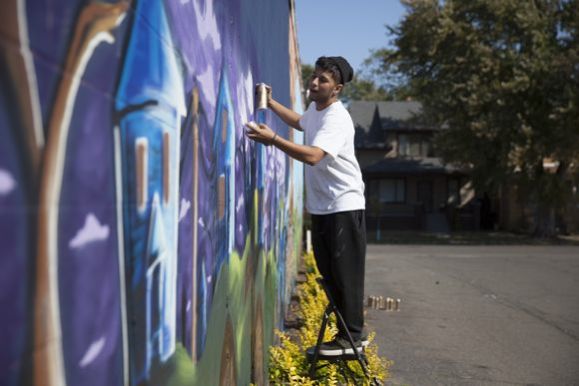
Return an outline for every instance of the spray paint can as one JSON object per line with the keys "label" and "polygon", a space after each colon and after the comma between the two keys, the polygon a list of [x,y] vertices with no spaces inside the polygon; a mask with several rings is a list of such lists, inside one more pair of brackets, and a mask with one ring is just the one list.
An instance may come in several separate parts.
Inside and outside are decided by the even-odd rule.
{"label": "spray paint can", "polygon": [[264,110],[268,108],[268,104],[267,85],[264,83],[259,83],[256,87],[256,109],[259,110]]}
{"label": "spray paint can", "polygon": [[377,307],[381,310],[383,310],[387,307],[386,306],[385,300],[383,296],[380,296],[379,299],[379,307]]}

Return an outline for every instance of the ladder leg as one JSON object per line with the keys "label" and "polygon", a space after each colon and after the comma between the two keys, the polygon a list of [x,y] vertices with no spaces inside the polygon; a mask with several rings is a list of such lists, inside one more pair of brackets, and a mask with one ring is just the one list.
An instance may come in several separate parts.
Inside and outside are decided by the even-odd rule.
{"label": "ladder leg", "polygon": [[328,321],[330,312],[329,305],[324,312],[323,318],[322,320],[322,324],[319,331],[316,345],[314,349],[314,352],[309,371],[309,377],[313,379],[314,375],[315,375],[316,367],[319,355],[320,347],[323,342],[323,340]]}
{"label": "ladder leg", "polygon": [[329,302],[328,309],[326,309],[326,313],[330,309],[336,316],[337,322],[342,328],[346,333],[347,338],[352,348],[354,355],[359,363],[365,375],[369,380],[370,376],[367,365],[368,363],[365,357],[365,355],[361,355],[356,346],[344,320],[342,316],[334,302],[327,286],[322,277],[317,279],[321,285],[325,292]]}
{"label": "ladder leg", "polygon": [[351,369],[346,361],[341,361],[343,362],[342,366],[346,369],[344,370],[346,371],[342,370],[342,376],[343,374],[345,380],[348,381],[349,378],[356,386],[359,385],[355,376],[355,372]]}

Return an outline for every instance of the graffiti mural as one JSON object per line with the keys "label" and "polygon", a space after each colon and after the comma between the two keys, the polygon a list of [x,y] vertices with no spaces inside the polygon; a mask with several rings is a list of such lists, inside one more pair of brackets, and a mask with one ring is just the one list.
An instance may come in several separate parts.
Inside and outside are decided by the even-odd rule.
{"label": "graffiti mural", "polygon": [[303,166],[278,150],[245,139],[243,124],[250,120],[263,120],[283,136],[303,143],[302,133],[295,133],[268,112],[254,112],[254,85],[262,81],[272,85],[276,99],[300,112],[302,106],[293,1],[181,0],[88,1],[84,0],[5,0],[0,15],[0,339],[0,384],[8,386],[104,385],[241,385],[266,383],[267,347],[273,340],[273,328],[281,327],[301,248]]}

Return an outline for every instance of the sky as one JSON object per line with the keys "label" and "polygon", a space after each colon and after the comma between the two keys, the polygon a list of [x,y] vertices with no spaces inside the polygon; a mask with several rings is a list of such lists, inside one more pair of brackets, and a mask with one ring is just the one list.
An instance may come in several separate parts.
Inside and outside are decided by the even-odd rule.
{"label": "sky", "polygon": [[404,8],[398,0],[295,0],[295,4],[298,40],[301,60],[303,64],[314,64],[316,59],[320,56],[342,56],[348,60],[356,73],[361,67],[362,62],[370,55],[370,50],[382,48],[388,46],[391,38],[387,36],[387,30],[385,25],[395,26],[404,14]]}

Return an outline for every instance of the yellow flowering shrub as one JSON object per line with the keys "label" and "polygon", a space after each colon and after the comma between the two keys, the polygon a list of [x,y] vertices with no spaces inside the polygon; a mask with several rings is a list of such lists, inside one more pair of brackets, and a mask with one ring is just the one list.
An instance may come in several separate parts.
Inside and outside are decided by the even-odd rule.
{"label": "yellow flowering shrub", "polygon": [[[303,321],[303,325],[299,330],[296,337],[291,338],[288,333],[276,330],[276,334],[279,339],[279,345],[270,347],[269,379],[271,384],[278,385],[323,385],[331,386],[348,383],[340,371],[338,364],[332,363],[317,370],[315,379],[311,379],[308,375],[310,364],[307,360],[306,353],[307,348],[314,346],[316,343],[324,312],[327,305],[327,300],[323,289],[315,279],[319,276],[312,253],[304,255],[306,270],[306,281],[298,285],[296,290],[300,300],[298,315]],[[371,376],[383,382],[388,376],[388,372],[391,362],[384,358],[379,357],[377,347],[373,342],[375,334],[371,333],[369,337],[370,345],[364,350],[368,361],[368,369]],[[355,361],[349,361],[348,365],[355,375],[358,384],[369,384],[360,365]],[[324,341],[330,340],[337,332],[335,317],[332,313],[325,332]]]}

